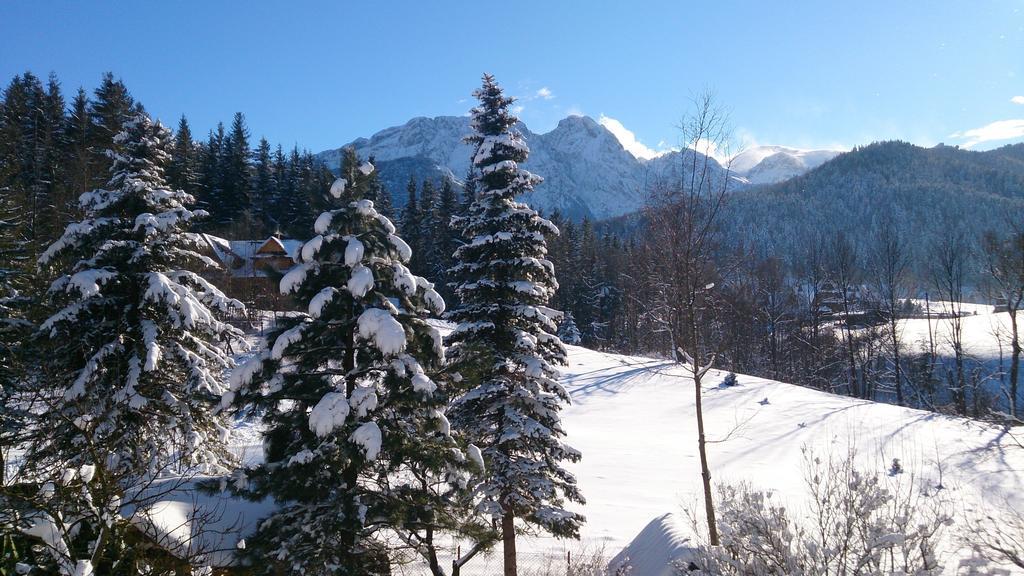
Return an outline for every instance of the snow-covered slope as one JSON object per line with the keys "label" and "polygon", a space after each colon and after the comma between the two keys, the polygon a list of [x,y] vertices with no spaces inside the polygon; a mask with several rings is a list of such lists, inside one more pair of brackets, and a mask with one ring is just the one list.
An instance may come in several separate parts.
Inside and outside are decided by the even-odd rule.
{"label": "snow-covered slope", "polygon": [[[637,158],[627,151],[612,132],[588,116],[568,116],[549,132],[538,135],[521,123],[519,127],[532,151],[525,167],[546,179],[526,201],[544,212],[558,211],[571,218],[601,219],[633,212],[642,207],[650,187],[656,179],[678,175],[681,155],[677,152],[646,161]],[[405,187],[410,175],[419,179],[449,176],[461,181],[467,172],[471,150],[461,139],[471,132],[468,117],[441,116],[433,118],[415,118],[403,125],[385,129],[368,138],[361,138],[350,143],[362,157],[373,156],[381,177],[399,207],[406,201]],[[321,152],[320,157],[332,168],[337,168],[340,157],[340,149]],[[712,169],[715,174],[725,174],[720,165],[712,159]],[[732,184],[735,189],[744,185],[742,179],[734,178]]]}
{"label": "snow-covered slope", "polygon": [[[906,471],[924,481],[937,482],[940,472],[948,492],[970,504],[1007,498],[1024,504],[1024,450],[1001,428],[964,419],[844,397],[759,378],[739,376],[739,387],[718,388],[722,375],[711,372],[703,399],[709,439],[717,441],[708,450],[715,482],[748,480],[760,487],[775,490],[796,504],[805,498],[801,466],[804,447],[841,457],[851,445],[860,452],[865,466],[883,472],[899,457]],[[571,443],[585,455],[575,469],[589,503],[582,510],[588,518],[583,537],[607,542],[609,550],[624,546],[654,518],[697,502],[701,489],[695,438],[693,384],[682,369],[671,362],[608,354],[572,347],[564,382],[575,402],[563,415]]]}
{"label": "snow-covered slope", "polygon": [[821,165],[844,151],[840,150],[807,150],[775,145],[750,147],[732,158],[730,167],[732,171],[746,179],[751,184],[770,184],[780,182],[802,174]]}
{"label": "snow-covered slope", "polygon": [[[738,387],[719,388],[722,373],[710,372],[703,396],[710,443],[709,456],[715,482],[749,481],[761,488],[773,489],[788,503],[800,507],[806,497],[802,476],[803,449],[808,448],[823,456],[843,456],[851,446],[860,453],[862,467],[885,474],[894,458],[899,458],[907,475],[934,487],[942,475],[943,495],[957,503],[957,511],[977,505],[1000,505],[1005,500],[1024,506],[1024,453],[1013,433],[993,425],[824,393],[797,386],[740,375]],[[668,361],[602,353],[569,346],[569,365],[565,368],[563,381],[574,401],[563,413],[570,444],[583,452],[583,461],[570,467],[577,476],[588,503],[578,509],[588,517],[581,536],[589,548],[602,547],[611,557],[647,528],[648,538],[638,539],[646,547],[653,539],[669,547],[644,554],[670,555],[684,546],[685,532],[678,521],[663,516],[697,504],[701,491],[695,437],[693,384],[680,367]],[[520,547],[528,554],[547,553],[564,558],[564,549],[575,549],[578,545],[541,537],[525,540]],[[498,554],[466,565],[465,574],[487,573]],[[242,429],[238,449],[249,457],[256,441],[251,429]],[[658,574],[657,562],[647,561],[643,572],[634,570],[634,576]],[[233,543],[217,541],[222,549]],[[171,525],[159,532],[174,532]]]}

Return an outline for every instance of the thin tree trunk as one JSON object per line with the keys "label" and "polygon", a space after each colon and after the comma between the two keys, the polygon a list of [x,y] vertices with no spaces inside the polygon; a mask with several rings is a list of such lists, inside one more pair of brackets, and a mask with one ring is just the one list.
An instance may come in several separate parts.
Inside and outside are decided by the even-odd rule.
{"label": "thin tree trunk", "polygon": [[517,576],[517,564],[516,539],[514,521],[514,514],[510,509],[506,509],[505,513],[502,517],[502,532],[503,548],[504,576]]}
{"label": "thin tree trunk", "polygon": [[902,384],[902,377],[900,353],[900,345],[899,338],[897,334],[897,321],[895,315],[895,306],[892,306],[890,311],[891,317],[890,323],[891,337],[893,347],[895,370],[895,386],[896,390],[897,404],[901,406],[905,405]]}
{"label": "thin tree trunk", "polygon": [[427,546],[428,554],[428,564],[432,575],[437,576],[444,576],[445,574],[438,561],[435,547],[434,546],[434,531],[433,526],[428,526],[426,529],[425,542]]}
{"label": "thin tree trunk", "polygon": [[845,330],[847,347],[848,361],[848,377],[849,395],[862,398],[863,394],[859,389],[856,365],[856,358],[852,336],[852,332],[849,326],[849,320],[848,315],[844,323],[846,326]]}
{"label": "thin tree trunk", "polygon": [[701,471],[710,545],[719,546],[719,540],[715,515],[711,483],[711,477],[707,455],[702,406],[702,391],[701,382],[702,378],[699,372],[699,368],[694,363],[695,403],[698,432],[698,445],[701,467]]}
{"label": "thin tree trunk", "polygon": [[1011,350],[1010,383],[1011,392],[1010,405],[1009,407],[1011,416],[1015,418],[1018,416],[1017,408],[1018,396],[1018,386],[1019,368],[1021,353],[1021,346],[1019,340],[1018,326],[1016,316],[1017,310],[1015,308],[1009,311],[1011,326],[1011,337],[1012,335]]}
{"label": "thin tree trunk", "polygon": [[930,307],[930,299],[928,293],[926,293],[926,314],[928,327],[929,345],[929,356],[927,370],[927,376],[926,385],[931,387],[934,374],[935,350],[934,338],[931,320]]}

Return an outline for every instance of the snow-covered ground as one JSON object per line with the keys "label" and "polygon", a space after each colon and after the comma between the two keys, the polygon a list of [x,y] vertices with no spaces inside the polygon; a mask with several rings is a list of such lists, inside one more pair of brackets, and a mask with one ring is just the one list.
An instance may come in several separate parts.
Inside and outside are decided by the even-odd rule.
{"label": "snow-covered ground", "polygon": [[[724,374],[710,372],[704,395],[705,420],[708,426],[709,456],[714,482],[749,481],[760,488],[776,490],[781,497],[799,506],[805,499],[802,463],[805,446],[821,455],[842,457],[851,446],[859,452],[863,466],[885,474],[895,457],[900,459],[905,472],[934,487],[941,475],[945,497],[970,505],[1006,500],[1024,504],[1024,451],[1011,434],[997,427],[964,419],[844,397],[763,379],[741,376],[737,387],[718,388]],[[563,414],[570,441],[585,457],[573,469],[589,502],[580,510],[588,517],[582,538],[605,542],[607,551],[619,550],[656,517],[697,504],[701,494],[694,416],[694,388],[684,369],[669,362],[601,353],[571,346],[570,364],[565,371],[565,383],[575,402]]]}
{"label": "snow-covered ground", "polygon": [[[802,465],[805,447],[822,456],[843,457],[851,447],[858,451],[862,467],[885,475],[895,457],[901,461],[905,474],[933,490],[941,478],[943,497],[955,503],[957,510],[978,506],[1001,506],[1006,500],[1024,507],[1024,452],[1015,433],[984,423],[824,393],[802,387],[740,375],[738,387],[718,387],[725,374],[713,371],[707,376],[704,399],[713,482],[748,481],[760,488],[775,490],[783,500],[798,508],[806,499]],[[677,519],[685,506],[695,509],[701,494],[694,416],[694,385],[683,368],[668,361],[601,353],[578,347],[569,347],[569,365],[563,369],[563,383],[574,398],[563,417],[570,444],[583,452],[583,461],[570,467],[578,478],[588,504],[577,508],[587,517],[580,544],[543,537],[526,538],[519,546],[529,558],[544,554],[564,558],[564,550],[601,549],[610,558],[648,528],[632,549],[635,576],[656,575],[671,551],[680,549],[687,530]],[[251,426],[240,424],[234,436],[235,449],[250,461],[259,458],[259,431]],[[987,348],[983,334],[993,316],[979,309],[979,316],[968,318],[972,342],[980,353]],[[500,550],[486,558],[476,558],[464,567],[463,574],[487,574],[500,564]],[[908,335],[918,329],[918,320],[906,321]],[[222,541],[217,548],[231,549],[232,542]],[[951,558],[946,565],[955,569],[958,560]]]}
{"label": "snow-covered ground", "polygon": [[[991,305],[965,303],[961,305],[964,353],[975,359],[985,361],[998,361],[1001,354],[1008,363],[1010,349],[1009,338],[1010,330],[1009,315],[1005,312],[995,312]],[[927,349],[930,329],[939,353],[945,355],[952,355],[951,334],[951,320],[943,318],[914,318],[902,320],[900,324],[903,343],[915,352]],[[940,302],[931,302],[931,311],[936,314],[949,313],[953,310],[948,303]],[[1024,322],[1024,317],[1018,315],[1018,322]],[[917,301],[923,305],[924,301]]]}

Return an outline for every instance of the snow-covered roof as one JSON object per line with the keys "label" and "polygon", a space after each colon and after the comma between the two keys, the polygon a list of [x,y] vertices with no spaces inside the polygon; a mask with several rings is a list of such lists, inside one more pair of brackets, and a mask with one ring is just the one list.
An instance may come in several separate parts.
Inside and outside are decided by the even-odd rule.
{"label": "snow-covered roof", "polygon": [[302,240],[282,239],[272,236],[264,240],[230,240],[204,233],[204,238],[219,261],[235,277],[261,277],[266,276],[265,268],[268,263],[259,261],[269,258],[286,258],[295,260],[303,244]]}

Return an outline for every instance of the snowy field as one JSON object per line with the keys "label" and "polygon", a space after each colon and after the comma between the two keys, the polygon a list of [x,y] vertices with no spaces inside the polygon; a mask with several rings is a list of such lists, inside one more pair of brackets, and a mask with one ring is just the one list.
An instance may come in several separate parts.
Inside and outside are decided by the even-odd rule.
{"label": "snowy field", "polygon": [[[1010,351],[1010,330],[1009,315],[1005,312],[995,313],[991,305],[965,303],[961,305],[964,352],[968,357],[982,361],[998,361],[1001,355],[1008,364]],[[929,342],[929,321],[926,317],[900,320],[900,325],[903,341],[908,348],[916,352],[926,350]],[[940,354],[952,355],[953,351],[950,338],[951,334],[951,323],[949,319],[932,318],[930,322],[932,337]],[[952,312],[947,302],[931,302],[931,311],[936,314]],[[1018,315],[1018,322],[1024,322],[1024,318]],[[918,304],[924,305],[924,301],[917,301]]]}
{"label": "snowy field", "polygon": [[[1024,451],[1006,431],[986,424],[890,405],[852,399],[762,379],[740,376],[738,387],[718,388],[722,375],[711,372],[705,391],[704,405],[709,441],[709,457],[714,482],[749,481],[759,487],[776,490],[783,499],[799,506],[805,497],[802,466],[804,446],[821,455],[843,456],[851,446],[860,453],[863,467],[885,473],[895,457],[900,459],[906,473],[934,487],[941,475],[945,496],[968,506],[979,504],[1024,503]],[[698,458],[695,439],[693,383],[681,368],[664,361],[605,354],[571,346],[570,364],[565,371],[565,383],[575,401],[563,416],[572,444],[584,453],[583,461],[573,467],[589,503],[580,510],[588,517],[582,538],[605,543],[605,549],[612,552],[625,546],[654,518],[698,503],[701,493]],[[549,545],[538,540],[533,546]]]}
{"label": "snowy field", "polygon": [[[724,373],[711,372],[706,383],[704,402],[709,441],[709,455],[714,482],[750,481],[758,487],[776,490],[785,501],[797,507],[804,503],[803,448],[809,448],[819,455],[841,457],[851,448],[858,450],[863,468],[886,474],[894,458],[899,458],[907,475],[933,489],[942,477],[943,494],[960,508],[981,505],[1001,506],[1005,499],[1024,506],[1024,451],[1013,436],[994,426],[952,417],[829,394],[787,384],[740,375],[737,387],[718,388]],[[629,543],[655,518],[673,512],[677,518],[652,527],[638,547],[662,541],[655,549],[633,554],[634,563],[642,554],[649,571],[669,544],[679,545],[686,528],[677,521],[685,505],[694,508],[702,496],[695,436],[693,384],[682,368],[666,361],[601,353],[570,346],[569,364],[564,370],[564,382],[574,401],[563,413],[570,444],[582,451],[584,459],[572,467],[589,502],[578,510],[587,516],[580,544],[539,537],[528,539],[519,546],[532,558],[546,552],[553,558],[564,558],[565,550],[600,549],[610,558]],[[498,567],[499,550],[488,558],[476,558],[464,567],[463,574],[485,574]],[[237,448],[250,458],[257,457],[255,430],[242,427]],[[634,569],[633,576],[660,573]],[[958,561],[953,557],[946,562],[954,569]]]}

